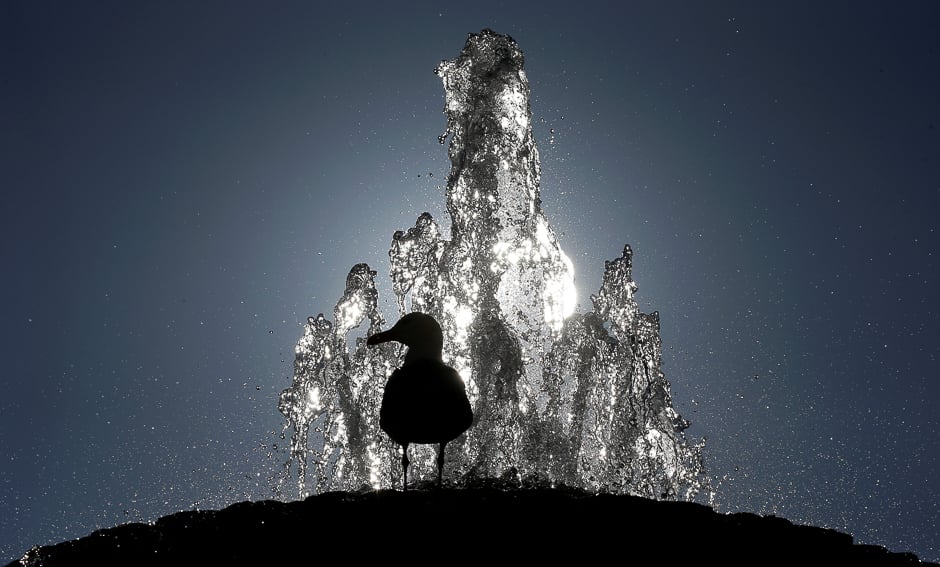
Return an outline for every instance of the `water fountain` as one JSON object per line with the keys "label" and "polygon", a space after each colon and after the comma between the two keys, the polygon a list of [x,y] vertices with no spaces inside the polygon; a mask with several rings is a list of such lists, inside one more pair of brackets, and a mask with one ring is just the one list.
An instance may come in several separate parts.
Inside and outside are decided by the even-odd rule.
{"label": "water fountain", "polygon": [[[602,286],[592,297],[593,311],[575,314],[574,271],[541,207],[539,154],[532,134],[528,84],[521,50],[512,38],[486,30],[470,36],[457,59],[442,62],[435,71],[445,85],[447,129],[439,141],[447,141],[452,166],[447,182],[447,209],[452,221],[447,239],[429,213],[420,214],[413,228],[392,235],[389,271],[400,314],[415,310],[434,315],[444,329],[444,360],[462,374],[474,409],[475,423],[466,434],[448,445],[446,478],[459,487],[491,479],[522,486],[564,486],[657,498],[692,499],[710,490],[703,464],[704,442],[691,442],[683,433],[689,425],[672,406],[670,385],[663,373],[658,313],[641,313],[634,296],[638,288],[632,277],[633,249],[625,245],[622,256],[606,263]],[[378,411],[386,378],[401,361],[403,350],[390,344],[370,349],[359,336],[353,349],[346,345],[349,332],[368,322],[367,336],[387,325],[378,308],[377,273],[364,263],[352,267],[331,322],[323,314],[309,318],[296,349],[293,384],[280,394],[279,409],[292,429],[290,469],[295,470],[300,493],[394,487],[399,481],[399,449],[378,427]],[[418,480],[435,478],[434,447],[414,447],[410,476]]]}

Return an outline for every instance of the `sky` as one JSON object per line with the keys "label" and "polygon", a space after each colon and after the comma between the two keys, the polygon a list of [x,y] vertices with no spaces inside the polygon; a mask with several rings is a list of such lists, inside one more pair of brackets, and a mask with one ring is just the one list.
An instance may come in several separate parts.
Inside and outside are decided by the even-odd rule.
{"label": "sky", "polygon": [[293,350],[307,316],[332,312],[351,265],[364,261],[377,270],[383,310],[395,318],[386,257],[392,234],[428,211],[445,226],[446,148],[436,141],[445,128],[442,85],[432,71],[442,59],[456,58],[468,34],[486,28],[513,36],[526,55],[535,136],[542,156],[542,207],[574,265],[582,313],[601,284],[604,263],[632,244],[640,309],[660,312],[666,372],[678,412],[691,421],[690,437],[706,439],[706,464],[717,488],[716,509],[767,514],[850,533],[858,540],[940,562],[940,418],[937,213],[940,202],[940,37],[940,5],[934,2],[539,2],[409,3],[409,7],[353,2],[68,2],[11,0],[0,4],[0,266],[0,356],[0,561],[11,561],[33,545],[54,543],[129,521],[149,521],[178,510],[220,508],[240,500],[295,497],[284,482],[285,420],[277,411],[277,394],[291,382]]}

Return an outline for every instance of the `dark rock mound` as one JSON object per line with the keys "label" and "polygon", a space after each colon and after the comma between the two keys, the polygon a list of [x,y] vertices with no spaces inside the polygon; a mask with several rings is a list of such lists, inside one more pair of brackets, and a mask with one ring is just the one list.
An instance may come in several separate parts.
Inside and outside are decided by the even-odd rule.
{"label": "dark rock mound", "polygon": [[701,504],[652,500],[624,495],[596,495],[568,489],[517,489],[477,488],[321,494],[292,503],[269,501],[238,503],[222,510],[179,512],[149,524],[132,523],[94,532],[81,539],[29,550],[24,558],[9,565],[53,566],[73,565],[314,565],[341,559],[353,565],[365,560],[477,563],[483,565],[498,561],[558,561],[635,563],[684,564],[758,565],[762,564],[813,565],[921,565],[916,555],[891,552],[879,546],[855,545],[850,535],[827,529],[796,525],[782,518],[745,513],[721,514]]}

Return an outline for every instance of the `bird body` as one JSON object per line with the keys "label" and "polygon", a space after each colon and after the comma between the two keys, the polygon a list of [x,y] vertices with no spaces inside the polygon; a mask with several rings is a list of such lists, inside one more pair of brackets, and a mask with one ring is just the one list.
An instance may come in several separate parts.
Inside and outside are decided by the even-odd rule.
{"label": "bird body", "polygon": [[404,316],[390,330],[370,336],[367,342],[370,346],[390,341],[400,342],[409,347],[403,365],[392,373],[386,385],[380,410],[380,425],[393,441],[402,446],[403,488],[407,489],[408,448],[409,444],[438,444],[438,484],[441,485],[445,445],[458,437],[472,425],[473,414],[463,381],[458,372],[442,361],[443,336],[439,325],[433,317],[415,311]]}
{"label": "bird body", "polygon": [[450,442],[464,432],[472,423],[472,412],[461,377],[456,371],[442,362],[429,359],[422,359],[397,368],[387,381],[380,411],[380,425],[390,438],[400,444],[411,443],[426,444]]}

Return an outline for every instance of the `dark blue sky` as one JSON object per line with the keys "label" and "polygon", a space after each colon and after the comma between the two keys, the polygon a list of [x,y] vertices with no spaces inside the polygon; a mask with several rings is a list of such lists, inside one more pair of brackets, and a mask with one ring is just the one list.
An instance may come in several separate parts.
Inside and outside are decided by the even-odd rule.
{"label": "dark blue sky", "polygon": [[481,3],[458,7],[321,6],[311,2],[14,2],[0,2],[0,142],[3,383],[0,420],[0,560],[11,560],[33,544],[53,543],[129,520],[150,520],[179,509],[220,507],[242,499],[270,498],[285,459],[276,395],[290,383],[293,348],[307,315],[332,311],[350,265],[365,260],[377,269],[387,315],[395,311],[387,276],[387,250],[393,230],[408,228],[425,209],[445,224],[443,183],[450,164],[436,137],[444,130],[443,91],[433,67],[459,53],[467,34],[487,27],[513,36],[526,54],[536,138],[542,155],[542,205],[575,267],[582,312],[600,283],[604,263],[632,243],[641,307],[661,314],[665,365],[678,411],[693,422],[692,436],[707,437],[707,461],[718,488],[717,508],[768,513],[853,533],[858,540],[940,561],[938,325],[936,218],[940,199],[940,39],[940,7],[934,2],[733,2],[624,5]]}

